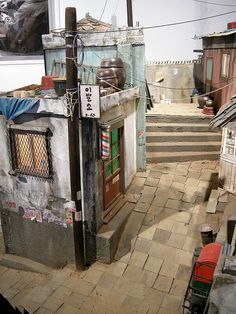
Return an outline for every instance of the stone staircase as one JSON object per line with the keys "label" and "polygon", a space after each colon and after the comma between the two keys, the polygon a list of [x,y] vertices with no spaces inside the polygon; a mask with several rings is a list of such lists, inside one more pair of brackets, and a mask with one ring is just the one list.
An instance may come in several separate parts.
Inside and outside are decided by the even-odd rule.
{"label": "stone staircase", "polygon": [[146,114],[146,155],[148,163],[165,162],[191,161],[196,160],[215,160],[219,159],[221,143],[221,132],[218,130],[211,130],[209,124],[211,117],[209,116],[188,116],[174,115]]}

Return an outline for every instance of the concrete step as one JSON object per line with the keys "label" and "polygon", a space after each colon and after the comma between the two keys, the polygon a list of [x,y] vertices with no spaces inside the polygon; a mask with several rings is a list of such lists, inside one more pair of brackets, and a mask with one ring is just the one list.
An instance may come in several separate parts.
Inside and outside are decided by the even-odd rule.
{"label": "concrete step", "polygon": [[183,152],[147,152],[146,157],[147,157],[147,161],[148,163],[167,162],[176,162],[184,161],[205,160],[218,160],[220,155],[218,151],[206,152],[185,152],[181,151]]}
{"label": "concrete step", "polygon": [[146,131],[149,132],[214,132],[214,133],[219,131],[217,129],[211,130],[208,123],[207,124],[201,123],[191,123],[193,124],[187,123],[162,123],[164,122],[152,123],[148,122],[147,124],[146,122]]}
{"label": "concrete step", "polygon": [[165,142],[210,142],[221,141],[221,133],[205,132],[203,133],[199,132],[148,132],[146,134],[146,141],[147,143],[151,143],[156,142],[156,143]]}
{"label": "concrete step", "polygon": [[111,220],[107,223],[102,225],[96,237],[97,260],[103,263],[111,263],[114,259],[119,241],[119,240],[126,225],[126,222],[133,210],[136,204],[130,202],[126,202],[122,207]]}
{"label": "concrete step", "polygon": [[146,146],[146,151],[149,152],[173,152],[188,151],[192,152],[207,151],[216,151],[220,152],[221,144],[220,140],[215,142],[172,142],[152,143],[147,143]]}
{"label": "concrete step", "polygon": [[198,116],[178,115],[159,115],[161,114],[155,115],[151,114],[153,115],[146,114],[146,122],[149,123],[156,123],[160,122],[167,123],[186,123],[190,124],[194,123],[203,124],[209,124],[209,123],[212,118],[212,116]]}
{"label": "concrete step", "polygon": [[115,260],[119,260],[125,255],[130,252],[131,248],[131,241],[139,234],[145,215],[145,213],[133,210],[127,221],[122,234],[120,238],[118,246],[115,257]]}

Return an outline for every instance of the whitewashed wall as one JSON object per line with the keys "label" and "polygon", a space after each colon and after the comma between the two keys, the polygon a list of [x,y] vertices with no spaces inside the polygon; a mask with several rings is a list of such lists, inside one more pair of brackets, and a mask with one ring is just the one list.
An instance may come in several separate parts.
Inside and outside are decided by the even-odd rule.
{"label": "whitewashed wall", "polygon": [[[226,30],[227,22],[236,21],[236,13],[194,23],[145,30],[146,59],[156,61],[194,59],[197,55],[192,51],[195,49],[201,49],[201,40],[192,40],[195,35],[200,35]],[[133,0],[133,14],[134,26],[138,21],[140,26],[148,26],[165,24],[178,22],[186,20],[190,20],[236,10],[236,5],[235,0],[215,0],[214,3],[223,4],[226,6],[209,4],[192,0],[182,0],[162,1],[150,0],[146,1],[140,0]],[[126,0],[108,0],[103,14],[103,10],[106,0],[101,0],[97,1],[91,0],[49,0],[50,20],[50,28],[59,28],[64,27],[65,8],[69,6],[76,7],[78,20],[84,17],[87,11],[95,18],[100,19],[102,15],[102,20],[113,24],[119,26],[127,25],[126,10]],[[44,71],[43,60],[34,63],[33,61],[24,63],[23,61],[13,63],[5,62],[0,60],[0,91],[10,90],[30,83],[39,83]]]}
{"label": "whitewashed wall", "polygon": [[[0,168],[0,191],[1,201],[12,201],[16,202],[17,206],[21,206],[25,208],[32,206],[41,210],[48,208],[49,203],[59,202],[62,204],[71,200],[68,152],[67,120],[60,118],[43,118],[21,123],[22,129],[26,126],[49,127],[53,134],[51,138],[51,149],[53,169],[53,181],[38,180],[32,176],[26,177],[23,181],[19,179],[19,177],[11,176],[7,173],[11,170],[7,139],[5,135],[7,131],[5,119],[0,114],[0,136],[2,143],[1,147]],[[37,112],[39,113],[45,110],[45,112],[54,112],[62,114],[65,110],[63,102],[58,100],[41,100]],[[63,206],[57,206],[52,205],[53,210],[55,206],[55,214],[62,215],[66,215]],[[27,116],[27,113],[22,117],[23,121]]]}

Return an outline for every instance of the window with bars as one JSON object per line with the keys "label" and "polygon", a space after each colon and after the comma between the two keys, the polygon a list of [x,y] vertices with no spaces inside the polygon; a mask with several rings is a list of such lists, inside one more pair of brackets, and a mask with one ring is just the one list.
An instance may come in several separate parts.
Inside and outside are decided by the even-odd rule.
{"label": "window with bars", "polygon": [[50,145],[50,141],[51,133],[49,129],[43,130],[45,131],[38,130],[15,128],[9,128],[10,145],[13,174],[19,174],[32,176],[42,178],[48,179],[52,179],[53,173],[51,155]]}

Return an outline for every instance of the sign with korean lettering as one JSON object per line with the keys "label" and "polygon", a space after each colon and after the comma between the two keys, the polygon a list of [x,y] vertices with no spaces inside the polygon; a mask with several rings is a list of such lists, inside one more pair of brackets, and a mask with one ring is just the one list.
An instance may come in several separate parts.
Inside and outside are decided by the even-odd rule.
{"label": "sign with korean lettering", "polygon": [[100,118],[100,86],[98,85],[94,85],[80,84],[80,91],[81,111],[81,116],[85,118]]}

